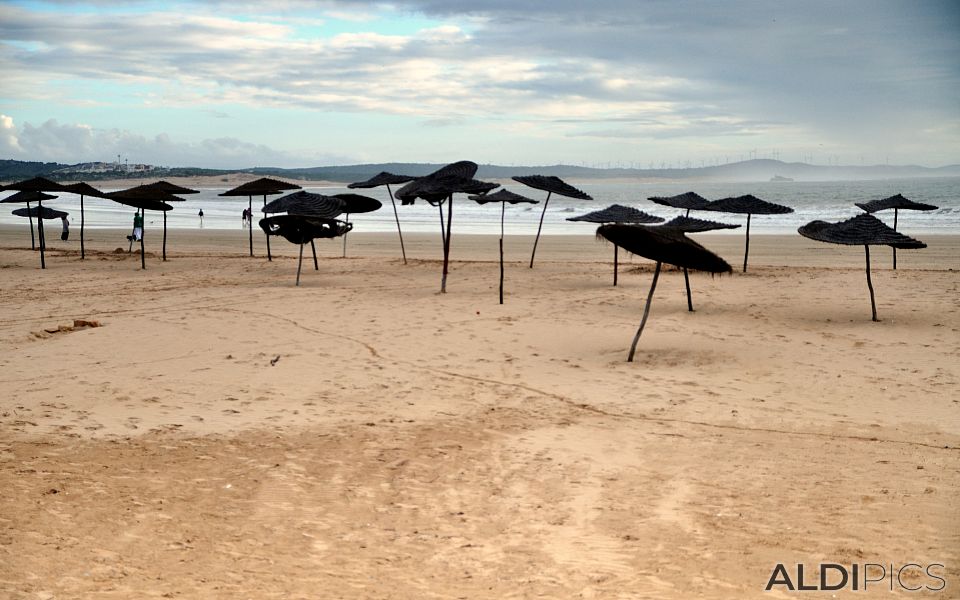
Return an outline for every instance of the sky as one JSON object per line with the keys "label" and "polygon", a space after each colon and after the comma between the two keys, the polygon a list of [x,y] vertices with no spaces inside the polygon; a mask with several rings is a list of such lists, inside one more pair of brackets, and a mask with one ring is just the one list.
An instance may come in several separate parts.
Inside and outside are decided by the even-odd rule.
{"label": "sky", "polygon": [[97,161],[214,168],[297,167],[388,162],[450,162],[463,159],[502,165],[572,165],[651,168],[714,165],[755,157],[819,164],[915,164],[937,166],[960,163],[960,3],[955,0],[735,1],[571,0],[396,0],[391,2],[275,0],[241,2],[0,0],[0,158],[71,163]]}

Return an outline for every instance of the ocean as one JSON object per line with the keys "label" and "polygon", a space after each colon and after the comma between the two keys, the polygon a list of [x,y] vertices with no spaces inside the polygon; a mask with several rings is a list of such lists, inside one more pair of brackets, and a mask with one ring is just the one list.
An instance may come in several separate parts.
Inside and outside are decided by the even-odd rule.
{"label": "ocean", "polygon": [[[647,201],[649,196],[670,196],[693,190],[708,199],[752,194],[764,200],[792,207],[796,212],[784,215],[753,215],[750,233],[790,234],[811,220],[839,221],[863,212],[853,204],[883,198],[900,193],[912,200],[939,206],[934,212],[901,211],[898,229],[910,235],[938,234],[960,234],[960,177],[913,179],[829,182],[696,183],[584,183],[575,185],[594,197],[592,201],[575,200],[555,195],[551,197],[543,225],[543,234],[592,234],[596,226],[589,223],[565,221],[569,217],[604,208],[615,203],[633,207],[668,219],[682,212]],[[219,197],[226,187],[187,196],[168,213],[168,228],[199,228],[198,210],[204,211],[203,227],[209,229],[241,229],[241,210],[247,206],[247,198]],[[492,234],[499,233],[500,204],[479,205],[458,194],[454,200],[454,232]],[[309,187],[307,191],[325,194],[357,192],[379,199],[385,205],[377,212],[349,216],[358,232],[388,232],[397,229],[386,187],[369,190],[349,190],[344,187]],[[134,209],[104,199],[86,198],[84,202],[86,227],[127,229],[131,227]],[[397,206],[402,229],[411,232],[438,232],[438,209],[419,199],[414,206]],[[507,234],[535,234],[543,205],[507,205],[505,230]],[[43,205],[70,213],[71,228],[80,227],[79,196],[65,194]],[[725,222],[746,224],[746,215],[695,212],[690,215]],[[512,182],[504,186],[509,190],[543,202],[547,193]],[[0,223],[26,225],[26,220],[12,215],[11,211],[22,206],[9,204],[0,209]],[[147,229],[163,225],[160,213],[147,212]],[[261,217],[262,196],[253,198],[254,214]],[[885,211],[876,215],[892,226],[893,211]],[[742,229],[726,231],[730,235],[742,235]],[[49,226],[60,228],[59,220]]]}

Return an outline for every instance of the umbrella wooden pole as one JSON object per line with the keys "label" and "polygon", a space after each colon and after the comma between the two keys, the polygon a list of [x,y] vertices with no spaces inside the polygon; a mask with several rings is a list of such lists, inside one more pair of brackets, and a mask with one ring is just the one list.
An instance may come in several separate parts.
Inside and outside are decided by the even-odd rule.
{"label": "umbrella wooden pole", "polygon": [[[268,261],[272,262],[272,256],[270,242],[270,235],[265,232],[266,243],[268,256]],[[263,197],[263,202],[264,208],[266,205],[266,193]],[[251,222],[250,224],[252,228],[252,214],[251,217]]]}
{"label": "umbrella wooden pole", "polygon": [[648,317],[653,296],[660,272],[662,263],[657,261],[653,279],[650,290],[648,294],[642,319],[638,330],[632,342],[627,361],[632,363],[635,353],[636,347],[640,338]]}
{"label": "umbrella wooden pole", "polygon": [[248,221],[247,221],[249,236],[249,252],[250,258],[254,256],[253,250],[252,233],[252,195],[248,197]]}
{"label": "umbrella wooden pole", "polygon": [[617,286],[618,282],[618,251],[619,247],[614,243],[614,267],[613,286]]}
{"label": "umbrella wooden pole", "polygon": [[[346,258],[347,254],[347,231],[343,236],[343,243],[342,258]],[[346,212],[344,221],[349,223],[349,213]]]}
{"label": "umbrella wooden pole", "polygon": [[167,225],[167,216],[166,211],[162,211],[163,213],[163,231],[162,254],[162,260],[165,261],[167,260],[166,255]]}
{"label": "umbrella wooden pole", "polygon": [[42,214],[42,202],[38,200],[38,218],[37,222],[38,236],[38,243],[40,248],[41,264],[41,268],[45,270],[45,243]]}
{"label": "umbrella wooden pole", "polygon": [[84,229],[85,222],[84,209],[84,197],[81,193],[80,208],[81,206],[81,227],[80,231],[81,253],[81,260],[85,259]]}
{"label": "umbrella wooden pole", "polygon": [[299,286],[301,271],[302,267],[303,247],[304,245],[301,241],[300,245],[298,267],[296,281],[296,285]]}
{"label": "umbrella wooden pole", "polygon": [[145,270],[145,240],[144,242],[146,226],[145,225],[145,209],[141,209],[141,218],[142,222],[141,231],[141,237],[140,241],[141,249],[141,264],[142,270]]}
{"label": "umbrella wooden pole", "polygon": [[448,273],[449,259],[450,243],[452,235],[452,213],[453,198],[452,194],[448,198],[449,202],[447,214],[447,219],[446,234],[444,242],[444,260],[441,287],[441,293],[446,293],[446,282]]}
{"label": "umbrella wooden pole", "polygon": [[532,250],[531,259],[529,267],[533,269],[535,255],[540,235],[545,214],[552,192],[548,192],[548,195],[544,203],[543,209],[539,223],[537,233],[535,239],[534,245]]}
{"label": "umbrella wooden pole", "polygon": [[749,212],[746,227],[745,255],[744,256],[743,273],[747,272],[747,265],[749,250],[749,237],[750,229],[751,215]]}
{"label": "umbrella wooden pole", "polygon": [[683,269],[686,291],[688,309],[689,313],[694,311],[692,303],[692,297],[689,279],[688,269],[685,266]]}
{"label": "umbrella wooden pole", "polygon": [[36,251],[36,245],[34,233],[34,228],[32,216],[30,214],[30,204],[31,203],[27,202],[28,218],[30,227],[31,239],[31,249]]}
{"label": "umbrella wooden pole", "polygon": [[443,208],[442,203],[438,205],[440,216],[440,221],[442,240],[443,245],[447,244],[446,243],[446,232],[444,220]]}
{"label": "umbrella wooden pole", "polygon": [[871,300],[872,320],[875,322],[879,321],[877,314],[875,302],[875,297],[871,277],[870,258],[869,245],[865,245],[866,271],[867,282]]}
{"label": "umbrella wooden pole", "polygon": [[315,270],[318,271],[319,270],[315,245],[314,239],[311,238],[310,242],[312,251],[313,261],[315,266]]}
{"label": "umbrella wooden pole", "polygon": [[503,247],[504,241],[504,224],[505,206],[506,202],[501,202],[502,207],[501,214],[501,234],[499,242],[500,262],[499,300],[501,306],[504,302],[504,251]]}
{"label": "umbrella wooden pole", "polygon": [[[893,270],[897,270],[897,248],[893,246],[892,250],[893,254]],[[895,231],[897,230],[898,214],[898,209],[895,207],[894,230]]]}
{"label": "umbrella wooden pole", "polygon": [[396,225],[397,223],[398,232],[404,264],[407,264],[407,261],[400,223],[399,220],[398,213],[393,194],[389,184],[387,184],[388,194],[389,194],[395,215]]}

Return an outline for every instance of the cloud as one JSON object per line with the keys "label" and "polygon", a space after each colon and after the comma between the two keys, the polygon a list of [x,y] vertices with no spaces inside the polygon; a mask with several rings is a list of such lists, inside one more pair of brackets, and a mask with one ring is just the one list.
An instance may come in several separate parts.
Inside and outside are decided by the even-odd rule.
{"label": "cloud", "polygon": [[[557,135],[590,138],[689,138],[704,136],[733,143],[737,138],[794,134],[800,139],[845,146],[884,144],[921,147],[923,131],[937,130],[944,143],[927,151],[946,156],[956,152],[958,140],[937,127],[955,117],[960,87],[960,8],[946,0],[914,4],[894,0],[796,3],[637,2],[633,0],[556,0],[546,3],[493,0],[394,0],[388,4],[357,0],[173,3],[162,11],[149,2],[150,13],[134,10],[138,3],[101,1],[94,12],[75,10],[75,3],[64,3],[61,12],[0,5],[0,60],[5,66],[3,96],[21,102],[41,97],[65,106],[129,103],[127,99],[76,91],[70,82],[108,82],[144,93],[135,100],[145,107],[200,107],[213,112],[235,115],[234,106],[271,110],[391,115],[431,124],[461,123],[548,122],[560,124]],[[375,27],[400,15],[421,17],[425,26],[399,34]],[[625,129],[604,126],[619,119],[648,125]],[[327,19],[338,19],[339,26],[324,34]]]}
{"label": "cloud", "polygon": [[262,144],[255,144],[231,137],[205,139],[195,143],[178,142],[165,133],[149,137],[119,129],[97,129],[81,124],[62,124],[52,119],[37,126],[27,123],[18,129],[10,116],[0,115],[0,155],[16,159],[71,163],[104,161],[111,162],[119,155],[132,161],[161,166],[190,166],[228,169],[262,166],[311,166],[354,162],[353,158],[347,155],[317,152],[298,154],[277,150]]}

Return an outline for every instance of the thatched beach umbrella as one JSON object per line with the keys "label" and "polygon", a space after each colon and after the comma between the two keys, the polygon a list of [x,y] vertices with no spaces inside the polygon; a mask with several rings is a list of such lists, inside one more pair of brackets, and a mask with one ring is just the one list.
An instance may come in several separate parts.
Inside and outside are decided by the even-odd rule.
{"label": "thatched beach umbrella", "polygon": [[353,225],[335,218],[344,212],[345,201],[340,198],[300,191],[283,197],[266,204],[262,210],[269,215],[258,222],[267,236],[278,235],[300,246],[296,282],[298,287],[302,266],[303,245],[309,241],[314,251],[314,269],[318,269],[315,248],[313,240],[317,238],[331,238],[345,234],[350,231]]}
{"label": "thatched beach umbrella", "polygon": [[372,188],[385,185],[392,203],[395,216],[404,264],[407,264],[401,228],[394,196],[390,187],[391,185],[404,184],[410,182],[416,177],[392,174],[388,172],[381,172],[367,181],[352,183],[346,186],[351,189],[362,188]]}
{"label": "thatched beach umbrella", "polygon": [[74,194],[80,195],[80,211],[81,215],[80,234],[81,260],[85,259],[85,220],[84,197],[89,196],[101,198],[105,197],[103,192],[84,182],[80,182],[73,184],[68,184],[64,186],[67,191]]}
{"label": "thatched beach umbrella", "polygon": [[592,197],[580,190],[562,181],[559,177],[554,176],[532,175],[527,176],[514,176],[513,179],[518,182],[533,188],[548,192],[540,219],[534,245],[532,250],[530,263],[529,267],[532,268],[545,214],[551,195],[556,194],[577,199],[586,200],[592,200]]}
{"label": "thatched beach umbrella", "polygon": [[[36,177],[11,184],[4,185],[5,190],[44,192],[60,192],[67,191],[63,185],[42,177]],[[37,222],[38,241],[40,246],[41,264],[41,268],[45,270],[45,240],[42,219]],[[38,206],[42,206],[42,200],[38,200]]]}
{"label": "thatched beach umbrella", "polygon": [[[357,214],[371,212],[378,210],[382,207],[382,203],[376,199],[358,194],[344,193],[331,196],[343,200],[345,216],[344,221],[349,222],[349,217],[350,213]],[[343,234],[343,252],[342,257],[346,257],[347,234]]]}
{"label": "thatched beach umbrella", "polygon": [[539,201],[502,189],[493,193],[469,196],[469,199],[473,200],[481,205],[493,202],[497,202],[501,203],[501,233],[499,243],[500,267],[499,294],[499,303],[503,305],[504,271],[504,251],[503,247],[504,239],[504,223],[505,207],[506,203],[514,204],[525,203],[535,204]]}
{"label": "thatched beach umbrella", "polygon": [[660,205],[686,210],[685,216],[689,216],[690,210],[704,210],[710,202],[695,192],[690,191],[682,194],[668,197],[648,197],[648,200]]}
{"label": "thatched beach umbrella", "polygon": [[792,208],[762,200],[752,195],[726,198],[710,202],[703,210],[728,213],[747,214],[746,235],[743,272],[747,272],[747,265],[749,249],[749,237],[751,218],[752,214],[768,215],[773,214],[785,214],[794,212]]}
{"label": "thatched beach umbrella", "polygon": [[615,224],[599,226],[597,234],[628,251],[643,257],[656,261],[654,276],[646,302],[642,319],[629,351],[627,362],[633,362],[635,350],[647,320],[653,295],[663,262],[681,267],[716,273],[730,272],[732,267],[720,257],[688,238],[678,229],[661,226],[627,225]]}
{"label": "thatched beach umbrella", "polygon": [[[908,210],[929,211],[938,209],[938,207],[933,205],[912,201],[899,194],[886,198],[863,203],[856,203],[856,205],[868,213],[874,213],[879,211],[893,209],[894,211],[894,223],[893,230],[896,231],[898,226],[898,211],[901,209]],[[897,270],[897,247],[893,246],[893,269]]]}
{"label": "thatched beach umbrella", "polygon": [[861,214],[836,224],[818,220],[813,221],[799,228],[798,232],[805,237],[819,241],[845,245],[863,245],[865,250],[866,272],[867,282],[871,300],[872,320],[878,321],[871,275],[869,245],[886,245],[902,249],[914,249],[925,248],[926,244],[897,232],[870,214]]}
{"label": "thatched beach umbrella", "polygon": [[[162,180],[142,186],[145,189],[164,192],[170,195],[168,200],[185,201],[175,195],[187,195],[200,193],[199,191],[174,184]],[[167,220],[166,211],[163,214],[163,229],[164,233],[163,240],[162,260],[166,261],[166,244]]]}
{"label": "thatched beach umbrella", "polygon": [[[30,203],[45,200],[51,200],[57,198],[56,196],[36,191],[22,191],[0,200],[0,203],[25,203],[27,210],[31,208]],[[31,238],[31,249],[35,250],[36,246],[33,223],[33,218],[28,214]]]}
{"label": "thatched beach umbrella", "polygon": [[[446,293],[446,283],[449,267],[449,254],[452,231],[453,193],[463,193],[477,195],[486,194],[500,185],[472,179],[479,166],[469,161],[459,161],[445,166],[429,175],[411,181],[398,190],[396,196],[401,199],[402,205],[413,204],[417,198],[421,198],[440,208],[442,238],[444,259],[440,293]],[[448,202],[447,224],[445,228],[443,222],[442,203]]]}
{"label": "thatched beach umbrella", "polygon": [[[662,223],[665,219],[644,212],[635,208],[614,204],[602,210],[595,211],[578,216],[567,218],[568,221],[585,222],[603,224],[622,223],[645,224]],[[618,246],[614,244],[614,270],[613,285],[618,286]]]}
{"label": "thatched beach umbrella", "polygon": [[145,233],[146,229],[145,210],[156,210],[165,212],[173,209],[172,206],[157,198],[165,194],[157,191],[145,191],[132,188],[130,189],[107,193],[103,196],[118,203],[136,208],[140,211],[143,222],[140,239],[141,259],[141,268],[145,271]]}
{"label": "thatched beach umbrella", "polygon": [[[686,234],[704,232],[723,229],[732,229],[739,228],[741,224],[730,224],[707,220],[693,218],[686,216],[679,216],[663,224],[663,227],[676,229]],[[688,307],[688,311],[693,312],[692,295],[689,280],[689,274],[688,270],[685,266],[683,269],[687,299]]]}
{"label": "thatched beach umbrella", "polygon": [[43,219],[51,220],[52,219],[61,219],[68,216],[69,213],[49,208],[49,207],[36,206],[28,208],[26,207],[13,210],[12,214],[16,216]]}
{"label": "thatched beach umbrella", "polygon": [[[186,200],[175,195],[172,190],[188,190],[184,192],[177,193],[198,193],[197,191],[167,183],[162,181],[157,184],[150,184],[140,185],[113,193],[108,197],[115,198],[121,196],[130,199],[134,199],[153,200],[161,202],[182,202]],[[163,211],[163,229],[162,260],[166,262],[167,219],[165,210]]]}
{"label": "thatched beach umbrella", "polygon": [[[249,252],[251,257],[253,257],[252,226],[252,195],[263,195],[263,202],[266,207],[266,196],[280,193],[288,190],[301,189],[301,186],[269,178],[261,178],[243,184],[225,192],[218,194],[221,196],[248,196],[248,209],[250,213],[249,234]],[[268,260],[272,261],[272,257],[270,249],[270,235],[265,233],[268,255]]]}

